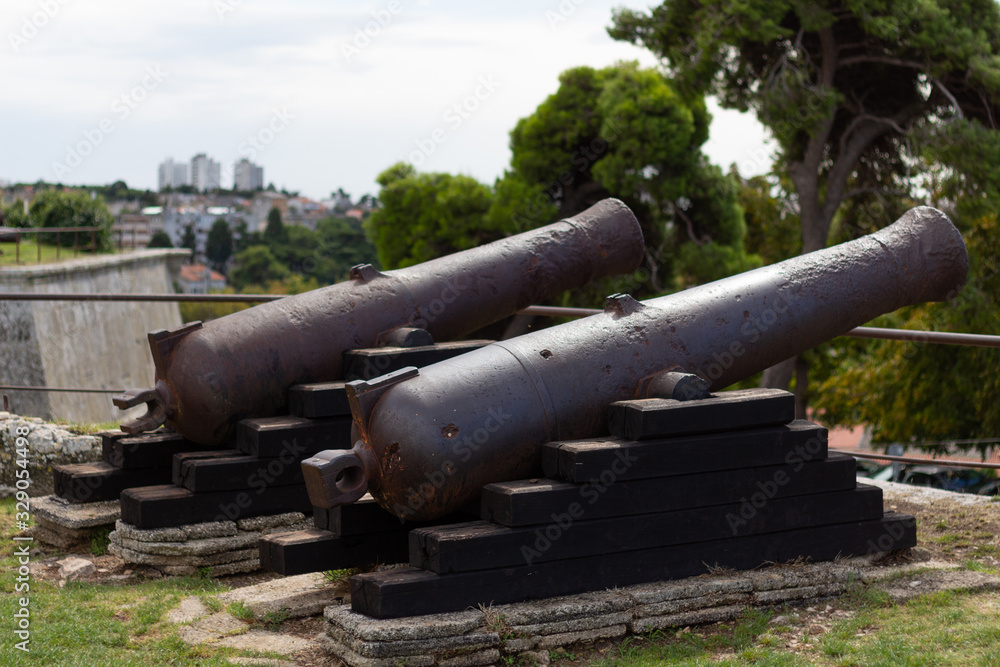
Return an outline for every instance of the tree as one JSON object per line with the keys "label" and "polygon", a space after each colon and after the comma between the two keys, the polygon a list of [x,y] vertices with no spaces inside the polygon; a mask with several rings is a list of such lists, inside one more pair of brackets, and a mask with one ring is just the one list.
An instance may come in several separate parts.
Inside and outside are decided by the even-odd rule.
{"label": "tree", "polygon": [[162,230],[158,230],[152,235],[147,247],[150,248],[174,248],[173,244],[168,234]]}
{"label": "tree", "polygon": [[[803,2],[796,0],[711,0],[686,2],[668,1],[646,13],[625,9],[615,13],[611,36],[645,46],[664,59],[678,86],[689,94],[715,93],[725,107],[753,111],[774,136],[780,148],[779,166],[793,184],[801,228],[803,253],[826,247],[835,216],[844,201],[863,193],[908,190],[913,184],[906,178],[916,158],[910,147],[916,134],[933,135],[953,122],[977,122],[995,130],[1000,111],[996,106],[1000,85],[1000,10],[992,0],[931,0],[919,3],[888,3],[878,0]],[[765,374],[767,386],[788,386],[794,366],[794,358]]]}
{"label": "tree", "polygon": [[1000,11],[993,0],[936,0],[920,3],[886,3],[881,0],[802,2],[795,0],[710,0],[703,2],[665,2],[647,15],[631,10],[616,11],[611,36],[644,45],[666,61],[678,84],[686,91],[717,94],[723,106],[744,110],[752,109],[778,142],[781,162],[794,184],[802,227],[802,251],[809,252],[826,246],[832,220],[842,202],[861,191],[898,186],[907,169],[908,141],[914,131],[938,119],[971,118],[994,128],[998,114],[994,104],[1000,89]]}
{"label": "tree", "polygon": [[[867,425],[875,442],[916,442],[991,439],[1000,433],[1000,375],[996,374],[1000,349],[915,343],[853,341],[835,357],[836,365],[821,384],[815,404],[829,424]],[[895,328],[958,332],[996,333],[1000,313],[1000,226],[1000,132],[975,124],[954,124],[938,133],[934,143],[923,146],[925,185],[930,191],[932,204],[946,211],[958,226],[966,230],[963,235],[971,262],[966,287],[950,302],[917,305],[880,318],[875,324]],[[866,400],[858,401],[857,388],[863,386]],[[967,448],[986,449],[972,441]]]}
{"label": "tree", "polygon": [[317,279],[323,283],[338,282],[347,278],[351,267],[363,263],[378,264],[375,248],[365,233],[360,221],[350,218],[331,217],[322,219],[317,223],[316,234],[315,256],[318,264],[316,272]]}
{"label": "tree", "polygon": [[505,234],[502,229],[487,225],[486,215],[494,198],[490,189],[469,176],[441,173],[418,173],[410,164],[398,163],[378,175],[377,181],[382,187],[379,197],[382,205],[367,221],[367,230],[377,251],[379,262],[387,269],[405,267],[500,238]]}
{"label": "tree", "polygon": [[265,285],[271,282],[285,279],[290,273],[287,267],[279,262],[268,247],[261,245],[249,247],[235,256],[235,263],[230,273],[230,281],[237,290],[241,290],[250,285]]}
{"label": "tree", "polygon": [[190,263],[194,263],[198,252],[197,247],[197,238],[194,227],[194,223],[189,223],[185,225],[180,245],[181,248],[187,248],[191,250]]}
{"label": "tree", "polygon": [[283,223],[280,210],[276,208],[271,208],[267,217],[267,223],[263,235],[264,241],[269,244],[278,244],[287,242],[288,238],[288,234]]}
{"label": "tree", "polygon": [[636,63],[622,63],[600,70],[581,66],[561,73],[559,88],[529,116],[521,119],[511,133],[511,168],[496,186],[497,198],[492,215],[496,227],[509,215],[508,227],[518,231],[572,215],[608,196],[620,198],[633,210],[641,223],[647,247],[646,280],[623,288],[642,296],[718,278],[756,265],[756,260],[743,253],[744,222],[736,198],[737,185],[702,155],[699,148],[707,140],[710,118],[701,95],[684,96],[658,71],[639,68]]}
{"label": "tree", "polygon": [[[83,191],[65,191],[54,189],[47,189],[35,196],[29,208],[29,217],[34,227],[97,227],[95,242],[100,250],[109,251],[113,246],[112,235],[113,217],[101,197],[93,197]],[[61,234],[62,246],[72,246],[74,242],[74,234]],[[81,234],[79,239],[82,244],[90,240],[86,234]],[[46,242],[55,243],[55,234],[51,234],[52,239],[41,239]]]}
{"label": "tree", "polygon": [[213,268],[221,273],[225,272],[225,266],[233,251],[233,235],[226,220],[220,217],[215,220],[209,232],[206,243],[206,257]]}

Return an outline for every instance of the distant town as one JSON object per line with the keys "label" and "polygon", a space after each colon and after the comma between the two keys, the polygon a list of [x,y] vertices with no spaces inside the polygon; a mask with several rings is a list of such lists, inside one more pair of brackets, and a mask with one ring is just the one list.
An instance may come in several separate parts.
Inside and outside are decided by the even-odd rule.
{"label": "distant town", "polygon": [[[319,221],[333,217],[355,220],[358,227],[377,205],[377,198],[367,193],[355,200],[340,188],[325,199],[314,200],[293,191],[279,190],[272,184],[265,186],[264,168],[244,158],[235,162],[226,180],[232,183],[232,189],[222,188],[224,166],[203,152],[184,162],[166,158],[157,167],[158,192],[134,190],[121,181],[107,186],[64,185],[39,182],[32,184],[0,184],[0,203],[7,207],[23,202],[25,215],[38,192],[56,188],[88,191],[93,199],[101,196],[114,219],[112,231],[114,243],[123,248],[145,248],[164,233],[173,247],[191,247],[191,234],[195,235],[192,262],[206,270],[209,233],[217,220],[224,220],[231,231],[234,242],[238,244],[242,236],[263,233],[273,210],[279,211],[282,224],[300,226],[315,232]],[[204,288],[217,288],[224,285],[208,278],[215,271],[204,270]]]}

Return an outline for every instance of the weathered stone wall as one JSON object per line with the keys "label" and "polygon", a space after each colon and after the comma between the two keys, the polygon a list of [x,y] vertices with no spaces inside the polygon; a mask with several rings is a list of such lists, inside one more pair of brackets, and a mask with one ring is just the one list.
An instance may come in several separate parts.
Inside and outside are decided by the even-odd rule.
{"label": "weathered stone wall", "polygon": [[[53,466],[60,464],[90,462],[101,459],[101,440],[99,436],[75,434],[36,418],[27,418],[0,411],[0,497],[11,495],[17,483],[17,470],[29,470],[27,493],[32,497],[53,494]],[[18,437],[23,437],[27,442],[27,457],[18,457],[16,447]],[[25,469],[18,465],[17,458],[22,458],[27,461]]]}
{"label": "weathered stone wall", "polygon": [[[182,323],[177,302],[75,302],[68,301],[0,302],[0,384],[121,389],[153,386],[154,370],[146,336],[149,331],[176,328]],[[189,251],[166,249],[76,259],[52,264],[0,269],[0,292],[60,293],[65,292],[94,293],[173,293],[173,278]],[[12,412],[49,419],[57,418],[72,422],[101,422],[122,420],[124,414],[111,404],[111,394],[50,393],[7,391]],[[130,414],[140,415],[144,409],[136,407]]]}

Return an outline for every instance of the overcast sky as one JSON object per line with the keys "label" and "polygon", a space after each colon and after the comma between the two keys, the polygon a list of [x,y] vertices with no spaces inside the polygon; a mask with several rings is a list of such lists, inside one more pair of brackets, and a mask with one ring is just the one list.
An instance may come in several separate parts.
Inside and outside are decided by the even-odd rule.
{"label": "overcast sky", "polygon": [[[0,7],[3,130],[0,134],[0,180],[96,184],[123,179],[132,187],[156,189],[157,164],[169,157],[185,162],[202,151],[223,164],[223,186],[231,186],[232,162],[245,155],[264,167],[265,181],[321,199],[340,186],[355,196],[377,192],[376,175],[398,160],[409,160],[422,170],[467,173],[491,185],[509,163],[508,134],[515,123],[557,89],[559,72],[577,65],[604,67],[622,59],[657,65],[648,51],[611,40],[606,33],[614,6],[647,7],[649,2],[590,0],[463,2],[455,0],[382,0],[359,2],[248,0],[4,0]],[[752,117],[713,108],[714,120],[706,153],[723,168],[735,161],[744,173],[762,173],[768,166],[764,132]]]}

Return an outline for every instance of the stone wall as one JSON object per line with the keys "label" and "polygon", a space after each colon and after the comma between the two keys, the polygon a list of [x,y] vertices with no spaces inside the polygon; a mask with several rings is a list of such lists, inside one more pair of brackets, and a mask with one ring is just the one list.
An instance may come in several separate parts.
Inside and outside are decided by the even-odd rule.
{"label": "stone wall", "polygon": [[[17,458],[23,458],[27,461],[26,468],[29,472],[27,493],[32,497],[53,494],[53,466],[60,464],[91,462],[101,459],[101,438],[93,435],[78,435],[36,418],[27,418],[0,411],[0,497],[11,495],[17,482],[16,472],[22,469],[17,462]],[[19,435],[27,440],[27,457],[18,456],[16,446]]]}
{"label": "stone wall", "polygon": [[[154,370],[146,336],[149,331],[177,328],[182,323],[177,302],[93,302],[47,301],[17,302],[0,300],[0,384],[17,385],[122,389],[153,386]],[[91,293],[173,293],[174,277],[188,254],[187,250],[161,249],[67,260],[59,263],[0,269],[0,292],[59,293],[68,292]],[[6,391],[10,410],[19,414],[77,422],[121,421],[124,414],[111,404],[111,394],[51,393]],[[142,414],[142,407],[131,410],[130,415]]]}

